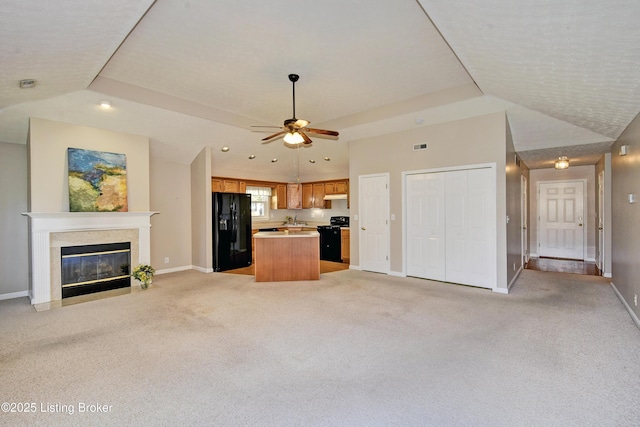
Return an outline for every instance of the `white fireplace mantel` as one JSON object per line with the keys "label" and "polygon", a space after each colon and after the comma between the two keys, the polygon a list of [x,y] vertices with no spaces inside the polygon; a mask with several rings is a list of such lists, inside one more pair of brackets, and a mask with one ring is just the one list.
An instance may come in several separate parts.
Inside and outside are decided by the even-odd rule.
{"label": "white fireplace mantel", "polygon": [[32,305],[52,302],[51,282],[51,233],[86,232],[116,230],[137,229],[139,249],[138,263],[150,264],[150,217],[159,212],[27,212],[22,214],[30,218],[31,258],[31,282],[30,293]]}

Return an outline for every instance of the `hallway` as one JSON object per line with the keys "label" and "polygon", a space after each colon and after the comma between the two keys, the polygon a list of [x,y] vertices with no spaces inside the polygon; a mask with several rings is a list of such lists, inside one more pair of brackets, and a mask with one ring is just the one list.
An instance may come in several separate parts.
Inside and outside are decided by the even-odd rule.
{"label": "hallway", "polygon": [[526,269],[542,271],[570,273],[576,274],[602,276],[601,272],[594,263],[568,259],[548,258],[543,257],[541,258],[531,258],[525,266]]}

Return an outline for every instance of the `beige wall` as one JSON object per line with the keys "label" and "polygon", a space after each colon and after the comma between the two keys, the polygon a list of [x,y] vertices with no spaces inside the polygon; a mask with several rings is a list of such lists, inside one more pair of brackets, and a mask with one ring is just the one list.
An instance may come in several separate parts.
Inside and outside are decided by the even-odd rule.
{"label": "beige wall", "polygon": [[149,211],[149,141],[147,137],[121,133],[81,126],[35,118],[31,118],[30,123],[28,149],[29,159],[30,212],[69,212],[67,148],[77,148],[125,154],[127,158],[127,174],[128,208],[130,212],[140,212]]}
{"label": "beige wall", "polygon": [[20,214],[27,211],[27,147],[23,145],[0,143],[0,205],[0,299],[22,296],[26,296],[29,288],[28,218]]}
{"label": "beige wall", "polygon": [[595,237],[597,228],[595,199],[596,183],[595,166],[589,165],[587,166],[570,166],[568,169],[561,171],[554,169],[535,169],[530,171],[530,179],[529,183],[530,195],[530,242],[531,254],[537,256],[538,250],[538,183],[545,181],[578,180],[586,180],[587,184],[585,189],[586,195],[584,208],[586,233],[585,250],[584,255],[586,260],[595,261],[595,247],[596,241]]}
{"label": "beige wall", "polygon": [[[151,263],[158,270],[167,270],[191,267],[191,213],[190,172],[189,165],[174,163],[165,160],[152,157],[150,164],[150,173],[151,191],[150,198],[151,210],[161,213],[151,217]],[[165,258],[169,258],[169,262],[165,264]]]}
{"label": "beige wall", "polygon": [[210,147],[205,147],[192,162],[190,168],[191,192],[191,231],[192,265],[200,271],[209,272],[213,271],[212,224],[211,159]]}
{"label": "beige wall", "polygon": [[[403,274],[402,172],[416,170],[490,163],[495,163],[497,174],[496,182],[497,246],[497,271],[498,287],[507,288],[506,259],[506,229],[505,224],[506,208],[505,149],[506,139],[505,134],[506,120],[504,112],[434,125],[416,127],[416,129],[349,142],[351,209],[351,263],[359,266],[359,227],[353,216],[358,215],[359,175],[379,173],[390,173],[390,213],[395,215],[396,220],[390,222],[390,269],[392,274]],[[428,150],[413,151],[413,144],[428,143]]]}
{"label": "beige wall", "polygon": [[[612,148],[612,254],[612,282],[635,314],[636,318],[640,317],[640,306],[634,305],[634,296],[638,295],[640,299],[640,199],[632,204],[628,202],[628,194],[635,194],[636,198],[640,198],[640,118],[636,117],[619,138]],[[629,146],[629,155],[619,156],[619,147],[624,144]]]}

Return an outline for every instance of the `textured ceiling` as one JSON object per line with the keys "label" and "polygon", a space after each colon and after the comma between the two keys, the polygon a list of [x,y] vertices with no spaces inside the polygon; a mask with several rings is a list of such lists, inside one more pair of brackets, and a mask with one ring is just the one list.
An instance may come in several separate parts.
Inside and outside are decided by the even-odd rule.
{"label": "textured ceiling", "polygon": [[[640,11],[638,0],[599,2],[592,0],[542,1],[525,3],[502,0],[375,0],[364,3],[359,0],[273,0],[268,2],[115,0],[107,3],[94,0],[29,1],[0,1],[0,142],[25,143],[30,116],[150,136],[152,155],[187,163],[206,145],[216,151],[224,145],[232,147],[224,158],[250,171],[257,163],[246,162],[250,153],[263,158],[280,157],[278,164],[263,165],[265,174],[276,176],[295,165],[308,169],[307,158],[332,157],[332,162],[315,164],[326,175],[347,175],[348,140],[415,127],[418,116],[427,124],[496,111],[506,111],[517,151],[530,168],[549,167],[558,155],[568,155],[574,164],[593,164],[640,111],[640,28],[634,23]],[[339,130],[340,141],[317,139],[311,148],[290,151],[279,142],[263,145],[258,141],[265,135],[250,131],[250,125],[279,125],[292,115],[290,72],[302,76],[296,86],[296,116],[310,120],[313,126]],[[108,114],[96,107],[97,100],[107,97],[115,106]],[[33,89],[18,89],[19,79],[36,78],[39,84]]]}

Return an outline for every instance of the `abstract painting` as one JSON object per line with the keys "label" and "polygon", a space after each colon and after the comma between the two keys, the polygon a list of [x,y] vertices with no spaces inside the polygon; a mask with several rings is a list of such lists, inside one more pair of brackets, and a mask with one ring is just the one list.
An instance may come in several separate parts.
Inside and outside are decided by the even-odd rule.
{"label": "abstract painting", "polygon": [[128,207],[126,173],[126,155],[122,154],[103,152],[73,148],[68,148],[68,173],[70,212],[128,212]]}

